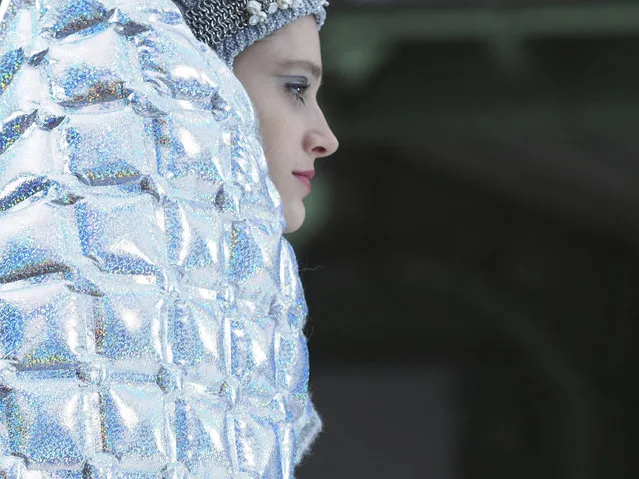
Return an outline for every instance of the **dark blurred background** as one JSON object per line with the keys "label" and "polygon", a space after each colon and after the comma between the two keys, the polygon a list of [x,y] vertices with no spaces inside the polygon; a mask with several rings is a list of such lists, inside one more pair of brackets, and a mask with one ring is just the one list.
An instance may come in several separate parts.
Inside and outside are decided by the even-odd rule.
{"label": "dark blurred background", "polygon": [[639,478],[638,447],[637,341],[639,317],[639,2],[568,0],[334,0],[322,35],[326,73],[322,96],[325,111],[342,145],[338,155],[319,164],[306,226],[291,239],[297,250],[310,309],[311,388],[326,429],[299,471],[299,478],[552,479]]}

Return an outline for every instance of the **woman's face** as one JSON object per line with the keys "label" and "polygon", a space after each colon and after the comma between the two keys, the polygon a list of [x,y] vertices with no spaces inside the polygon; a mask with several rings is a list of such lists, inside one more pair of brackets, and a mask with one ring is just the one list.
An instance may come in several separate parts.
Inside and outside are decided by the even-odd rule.
{"label": "woman's face", "polygon": [[265,155],[268,163],[270,176],[281,197],[287,226],[285,231],[289,233],[298,229],[304,221],[305,211],[303,200],[311,191],[311,180],[314,174],[316,159],[333,154],[338,149],[338,141],[329,127],[317,101],[317,95],[322,75],[322,68],[319,36],[314,17],[307,16],[289,24],[268,37],[246,49],[235,59],[234,72],[245,88],[255,107],[259,120]]}

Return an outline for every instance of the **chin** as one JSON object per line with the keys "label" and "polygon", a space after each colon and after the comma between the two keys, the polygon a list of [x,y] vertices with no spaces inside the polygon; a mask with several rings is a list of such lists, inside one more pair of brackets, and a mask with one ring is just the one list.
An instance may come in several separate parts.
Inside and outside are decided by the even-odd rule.
{"label": "chin", "polygon": [[284,233],[292,233],[298,230],[303,225],[305,218],[305,208],[302,202],[300,201],[296,203],[284,205],[284,208],[283,208],[286,225]]}

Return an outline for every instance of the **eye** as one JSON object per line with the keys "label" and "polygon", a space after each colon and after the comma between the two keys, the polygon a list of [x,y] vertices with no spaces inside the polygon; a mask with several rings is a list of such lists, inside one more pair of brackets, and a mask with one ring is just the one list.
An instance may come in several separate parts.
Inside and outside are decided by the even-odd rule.
{"label": "eye", "polygon": [[310,85],[308,83],[298,82],[289,82],[286,86],[289,92],[295,96],[296,100],[305,105],[305,100],[304,95],[308,89]]}

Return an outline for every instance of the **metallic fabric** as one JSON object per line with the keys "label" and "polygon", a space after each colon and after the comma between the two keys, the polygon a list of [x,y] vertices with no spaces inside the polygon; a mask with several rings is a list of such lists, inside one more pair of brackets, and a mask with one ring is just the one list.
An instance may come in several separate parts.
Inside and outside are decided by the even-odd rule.
{"label": "metallic fabric", "polygon": [[270,181],[249,99],[231,71],[204,45],[196,41],[170,0],[1,0],[11,2],[0,26],[0,478],[293,478],[295,466],[321,427],[308,395],[308,348],[302,332],[307,312],[293,250],[282,237],[283,221],[278,194]]}
{"label": "metallic fabric", "polygon": [[[287,8],[278,8],[278,4],[284,4],[282,0],[256,0],[261,6],[265,16],[264,20],[254,24],[250,23],[250,15],[247,9],[248,0],[173,0],[183,11],[186,23],[191,29],[196,38],[210,46],[228,65],[232,67],[235,57],[254,43],[263,39],[290,23],[294,22],[303,17],[313,15],[320,30],[326,19],[326,11],[324,7],[328,5],[327,0],[292,0],[286,2]],[[288,6],[293,1],[295,5]]]}

